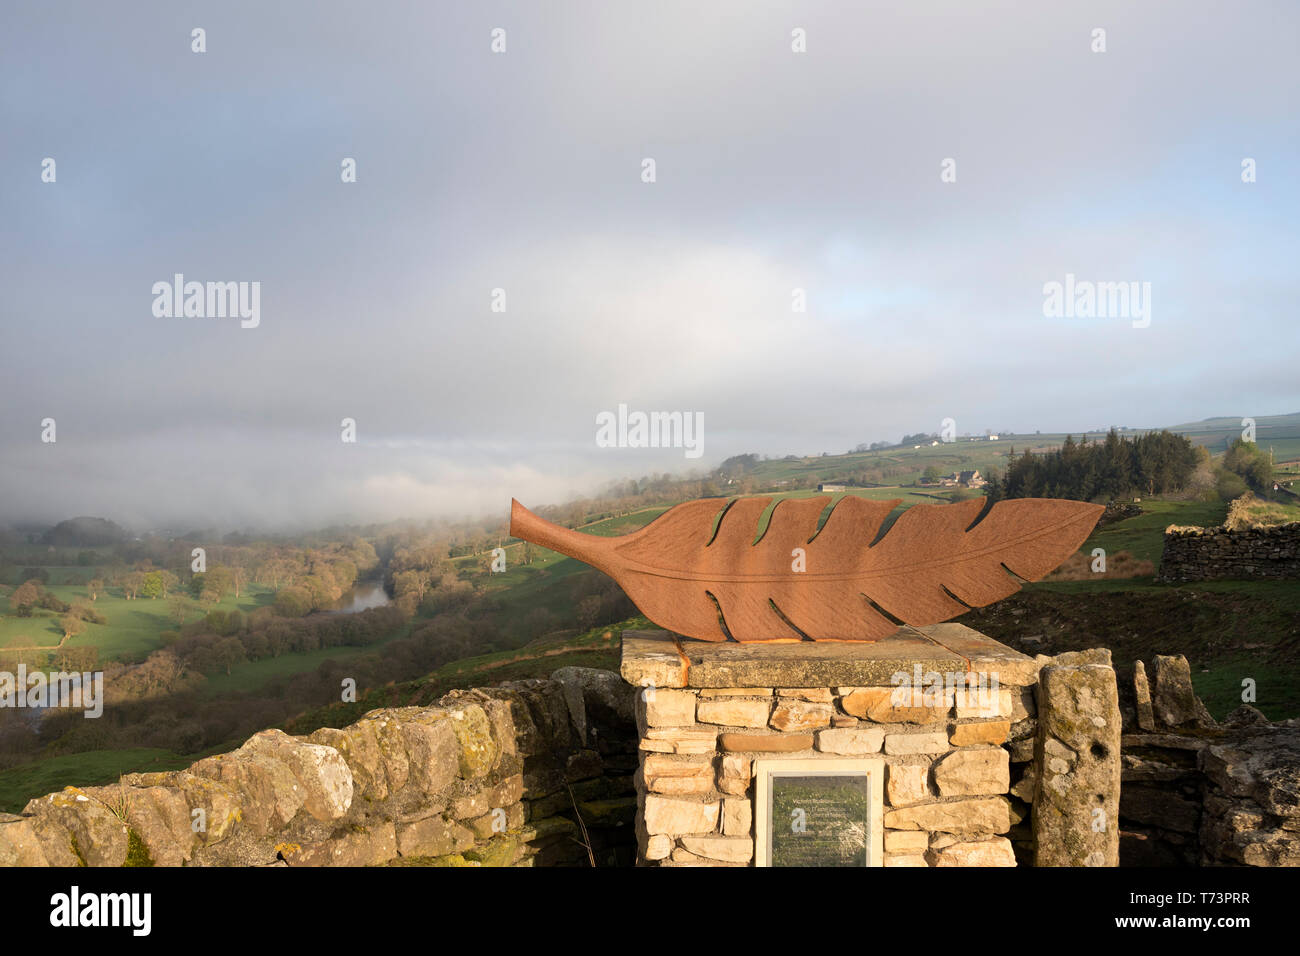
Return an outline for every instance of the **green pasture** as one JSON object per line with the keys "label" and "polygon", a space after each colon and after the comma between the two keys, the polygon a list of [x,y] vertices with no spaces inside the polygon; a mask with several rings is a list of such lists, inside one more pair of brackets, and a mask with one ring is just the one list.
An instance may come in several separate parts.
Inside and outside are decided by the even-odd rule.
{"label": "green pasture", "polygon": [[134,748],[136,749],[91,751],[47,757],[0,771],[0,811],[18,814],[32,797],[59,791],[71,783],[82,788],[116,783],[124,773],[178,770],[185,768],[198,759],[199,755],[183,756],[158,748]]}
{"label": "green pasture", "polygon": [[[108,621],[103,625],[87,623],[85,630],[68,641],[68,647],[93,646],[98,648],[101,660],[123,659],[132,660],[139,659],[161,646],[160,633],[177,627],[171,615],[170,598],[139,598],[127,601],[116,588],[101,593],[91,607]],[[50,611],[36,610],[31,618],[19,618],[9,607],[9,598],[12,588],[5,588],[0,596],[0,652],[5,648],[31,645],[54,648],[64,635],[59,623],[61,615]],[[274,601],[274,591],[258,586],[249,586],[238,599],[228,594],[214,609],[247,612]],[[71,604],[81,600],[89,601],[85,586],[49,585],[46,589],[66,603]],[[197,606],[186,621],[198,620],[199,614]]]}
{"label": "green pasture", "polygon": [[1095,529],[1083,546],[1085,552],[1097,547],[1104,548],[1109,556],[1128,550],[1135,558],[1149,560],[1158,564],[1162,553],[1164,532],[1169,525],[1209,527],[1221,525],[1227,513],[1229,503],[1216,501],[1212,502],[1168,500],[1157,498],[1145,498],[1137,505],[1144,510],[1141,515]]}
{"label": "green pasture", "polygon": [[219,696],[225,694],[254,692],[275,678],[291,676],[313,670],[326,661],[344,661],[370,653],[391,641],[409,635],[412,628],[421,619],[413,619],[378,642],[364,646],[339,646],[311,651],[291,652],[234,665],[229,674],[222,672],[208,676],[200,692],[205,696]]}

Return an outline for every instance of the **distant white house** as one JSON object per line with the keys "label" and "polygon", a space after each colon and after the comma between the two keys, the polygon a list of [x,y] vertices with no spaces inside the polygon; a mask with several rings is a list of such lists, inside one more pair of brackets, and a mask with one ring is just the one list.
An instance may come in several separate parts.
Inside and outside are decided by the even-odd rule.
{"label": "distant white house", "polygon": [[843,484],[820,483],[816,489],[820,492],[827,492],[831,493],[844,492],[847,487]]}

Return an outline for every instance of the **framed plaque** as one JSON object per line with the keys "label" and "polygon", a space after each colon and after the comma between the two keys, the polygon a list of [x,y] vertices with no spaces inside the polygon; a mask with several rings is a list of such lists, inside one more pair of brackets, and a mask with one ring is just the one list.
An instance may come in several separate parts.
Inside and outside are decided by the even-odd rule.
{"label": "framed plaque", "polygon": [[756,865],[762,867],[837,867],[882,866],[884,761],[880,758],[785,759],[756,758],[754,768],[756,778],[755,803]]}

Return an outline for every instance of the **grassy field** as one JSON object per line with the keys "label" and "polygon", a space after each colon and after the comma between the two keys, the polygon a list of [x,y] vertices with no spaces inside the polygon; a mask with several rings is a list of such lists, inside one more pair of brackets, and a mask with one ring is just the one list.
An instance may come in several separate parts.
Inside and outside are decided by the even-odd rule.
{"label": "grassy field", "polygon": [[1026,585],[1021,591],[993,605],[967,613],[958,620],[1029,655],[1107,646],[1118,664],[1130,664],[1137,658],[1149,663],[1156,654],[1185,654],[1191,665],[1194,686],[1214,716],[1220,719],[1241,704],[1242,681],[1247,678],[1257,682],[1257,707],[1273,720],[1300,716],[1300,581],[1212,581],[1180,586],[1158,584],[1148,577],[1123,580],[1044,582]]}
{"label": "grassy field", "polygon": [[[1010,453],[1022,454],[1026,449],[1036,453],[1059,447],[1067,433],[1040,433],[1031,434],[1000,433],[997,441],[962,437],[934,446],[923,444],[918,448],[910,445],[860,453],[834,454],[762,461],[749,475],[764,484],[796,479],[831,481],[858,470],[884,467],[898,470],[888,478],[893,483],[905,485],[914,484],[928,465],[935,465],[945,474],[963,470],[978,469],[985,473],[994,468],[1004,470]],[[1300,459],[1300,413],[1256,418],[1256,440],[1261,449],[1272,450],[1277,463]],[[1241,418],[1218,418],[1172,426],[1168,429],[1206,447],[1214,454],[1221,454],[1243,433]],[[1105,438],[1106,430],[1070,433],[1075,441],[1099,442]],[[1130,438],[1154,429],[1131,427],[1120,433]]]}
{"label": "grassy field", "polygon": [[229,693],[245,693],[257,690],[271,680],[313,670],[326,661],[342,661],[372,653],[385,644],[408,635],[419,619],[413,619],[378,642],[364,646],[340,646],[312,651],[291,652],[233,666],[229,675],[222,673],[209,675],[200,692],[206,696],[216,696]]}
{"label": "grassy field", "polygon": [[354,704],[339,703],[307,712],[285,728],[288,733],[306,734],[322,726],[341,727],[357,720],[368,711],[377,708],[429,704],[453,689],[483,687],[507,681],[546,677],[561,667],[572,666],[590,667],[618,671],[621,654],[622,630],[655,627],[647,619],[638,617],[609,627],[598,627],[585,632],[548,635],[511,650],[480,655],[451,662],[419,679],[364,692]]}
{"label": "grassy field", "polygon": [[1300,521],[1300,504],[1244,498],[1236,501],[1230,511],[1230,527],[1268,527]]}
{"label": "grassy field", "polygon": [[22,583],[23,571],[29,567],[41,567],[49,576],[49,585],[60,585],[81,586],[84,594],[84,582],[98,576],[99,572],[95,567],[76,565],[47,565],[43,563],[44,553],[32,548],[33,554],[30,560],[13,563],[7,576],[7,580],[0,579],[0,585],[15,586]]}
{"label": "grassy field", "polygon": [[[123,659],[136,661],[161,646],[160,632],[176,627],[168,599],[141,598],[129,601],[115,591],[102,593],[92,606],[94,611],[107,619],[107,625],[87,624],[86,629],[68,642],[68,646],[93,646],[98,648],[101,660]],[[30,618],[19,618],[10,610],[8,598],[11,588],[6,588],[0,598],[0,650],[22,646],[56,647],[63,636],[58,613],[40,612]],[[216,605],[216,609],[249,611],[272,602],[275,594],[268,589],[254,586],[244,590],[240,598],[229,595]],[[47,590],[67,604],[88,598],[85,586],[51,584]],[[197,610],[187,620],[192,621],[198,618]]]}
{"label": "grassy field", "polygon": [[[1264,451],[1271,449],[1277,462],[1300,458],[1300,413],[1284,415],[1255,417],[1255,442]],[[1170,431],[1185,435],[1190,440],[1197,444],[1203,445],[1216,455],[1225,452],[1235,440],[1242,437],[1243,426],[1241,417],[1221,417],[1193,423],[1187,423],[1169,427]]]}
{"label": "grassy field", "polygon": [[923,445],[919,448],[890,449],[871,452],[761,461],[748,475],[763,485],[800,480],[807,482],[833,481],[863,469],[885,468],[898,470],[889,479],[891,484],[908,485],[918,481],[927,467],[933,465],[945,474],[966,470],[988,471],[992,468],[1004,469],[1013,447],[1018,454],[1028,447],[1038,447],[1038,443],[1062,442],[1065,436],[1044,436],[1003,437],[996,441],[961,439],[936,446]]}
{"label": "grassy field", "polygon": [[1219,526],[1227,515],[1228,504],[1224,502],[1177,501],[1146,497],[1140,504],[1143,514],[1095,530],[1083,547],[1086,552],[1098,547],[1104,548],[1108,555],[1128,550],[1136,558],[1150,560],[1158,565],[1163,548],[1163,535],[1165,528],[1171,525]]}
{"label": "grassy field", "polygon": [[58,791],[75,781],[76,786],[93,786],[116,783],[121,774],[182,769],[199,759],[199,755],[182,757],[165,750],[149,748],[86,752],[45,758],[0,772],[0,811],[18,813],[32,797]]}

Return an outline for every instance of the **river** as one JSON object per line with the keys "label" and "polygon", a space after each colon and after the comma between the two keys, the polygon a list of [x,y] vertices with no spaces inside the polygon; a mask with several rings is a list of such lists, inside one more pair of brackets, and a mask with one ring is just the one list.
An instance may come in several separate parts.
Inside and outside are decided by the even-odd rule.
{"label": "river", "polygon": [[326,612],[333,614],[352,614],[373,608],[386,606],[392,603],[383,586],[382,580],[372,579],[356,582],[353,588],[343,594],[334,607]]}

